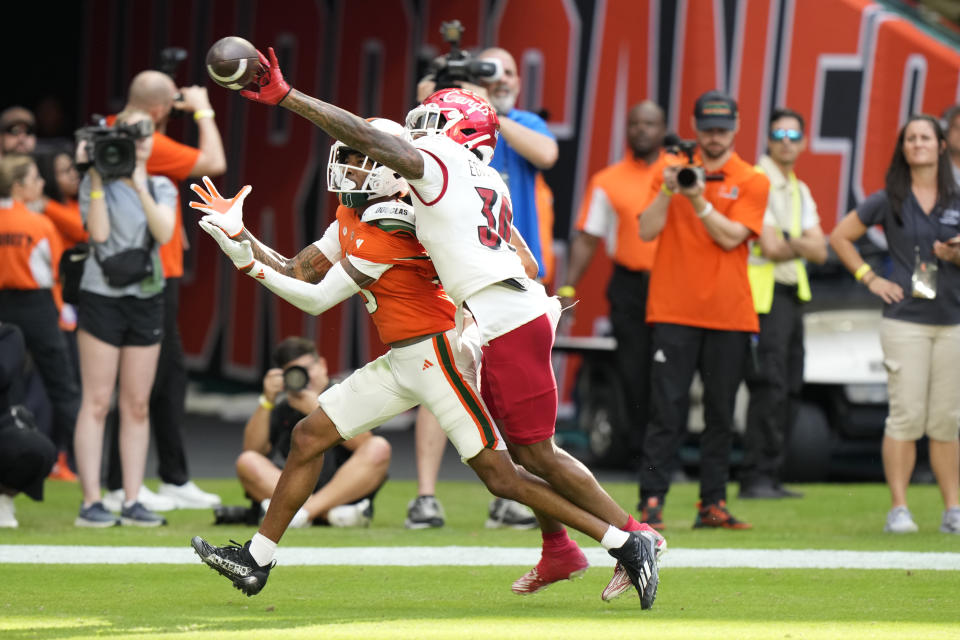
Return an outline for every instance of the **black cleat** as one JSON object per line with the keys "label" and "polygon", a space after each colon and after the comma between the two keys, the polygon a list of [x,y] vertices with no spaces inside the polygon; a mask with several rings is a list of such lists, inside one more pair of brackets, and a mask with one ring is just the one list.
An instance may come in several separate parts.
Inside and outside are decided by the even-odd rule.
{"label": "black cleat", "polygon": [[266,566],[259,566],[249,552],[250,541],[243,545],[231,540],[231,546],[217,547],[211,545],[199,536],[195,536],[191,541],[191,545],[203,562],[216,571],[230,580],[234,586],[248,596],[256,595],[262,590],[266,583],[270,571],[276,563],[274,562]]}
{"label": "black cleat", "polygon": [[608,550],[609,554],[620,562],[640,597],[642,609],[649,609],[653,606],[657,593],[659,579],[658,568],[656,561],[656,548],[653,540],[636,532],[631,532],[628,540],[621,548]]}

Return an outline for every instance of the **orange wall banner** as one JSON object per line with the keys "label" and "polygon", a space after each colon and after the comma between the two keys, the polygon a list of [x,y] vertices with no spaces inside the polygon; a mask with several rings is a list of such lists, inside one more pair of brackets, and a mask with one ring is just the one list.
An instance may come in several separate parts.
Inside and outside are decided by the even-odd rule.
{"label": "orange wall banner", "polygon": [[[631,104],[650,98],[664,107],[670,128],[686,138],[692,137],[691,112],[695,97],[711,88],[730,92],[740,103],[741,125],[735,147],[744,158],[754,161],[764,150],[767,118],[776,106],[788,106],[806,116],[809,146],[796,171],[811,187],[827,231],[863,197],[880,187],[897,130],[908,115],[919,110],[938,115],[960,97],[960,54],[956,40],[935,36],[904,17],[868,0],[351,0],[267,2],[214,0],[91,2],[84,30],[82,114],[111,113],[122,107],[129,81],[137,71],[155,66],[160,49],[177,45],[191,52],[176,81],[208,86],[227,151],[229,170],[216,184],[228,193],[250,183],[254,190],[246,202],[246,222],[256,235],[289,257],[320,236],[333,217],[336,202],[325,190],[325,166],[330,139],[310,123],[286,111],[252,103],[208,81],[203,63],[207,48],[220,37],[241,34],[263,50],[274,45],[291,85],[364,116],[378,115],[401,121],[414,102],[416,83],[426,59],[449,50],[439,33],[441,22],[457,19],[464,25],[463,48],[501,46],[515,54],[524,84],[518,107],[545,112],[560,145],[560,161],[545,176],[554,194],[554,238],[565,242],[589,176],[623,157],[626,115]],[[236,271],[195,224],[192,209],[183,210],[189,246],[182,292],[180,324],[191,368],[242,381],[257,381],[268,363],[264,356],[278,339],[293,333],[315,338],[335,372],[355,367],[384,352],[360,300],[349,301],[317,318],[308,317]],[[611,263],[599,254],[578,287],[581,297],[571,334],[592,335],[604,329],[607,306],[604,294]],[[181,141],[194,142],[196,133],[191,121],[173,120],[169,133]],[[575,361],[558,357],[562,384],[568,392]],[[564,276],[562,243],[556,267],[558,285]]]}

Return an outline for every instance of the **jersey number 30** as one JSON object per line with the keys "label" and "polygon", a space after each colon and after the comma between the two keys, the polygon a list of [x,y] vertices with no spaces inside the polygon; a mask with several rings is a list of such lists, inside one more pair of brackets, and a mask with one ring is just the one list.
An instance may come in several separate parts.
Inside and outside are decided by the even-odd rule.
{"label": "jersey number 30", "polygon": [[[483,204],[481,212],[486,217],[486,226],[478,226],[478,234],[479,240],[482,245],[492,249],[499,249],[502,241],[509,243],[511,238],[512,212],[509,201],[500,197],[498,192],[492,189],[480,187],[475,187],[482,200]],[[500,198],[499,216],[494,213],[495,206]]]}

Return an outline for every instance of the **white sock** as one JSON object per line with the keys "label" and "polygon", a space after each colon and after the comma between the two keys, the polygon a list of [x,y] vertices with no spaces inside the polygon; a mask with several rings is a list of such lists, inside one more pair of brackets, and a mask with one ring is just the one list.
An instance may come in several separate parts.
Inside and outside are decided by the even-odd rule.
{"label": "white sock", "polygon": [[264,513],[266,513],[269,507],[270,502],[270,498],[266,498],[262,500],[260,504],[262,509]]}
{"label": "white sock", "polygon": [[626,543],[630,536],[629,533],[616,528],[610,524],[608,528],[600,542],[605,549],[609,550],[622,547]]}
{"label": "white sock", "polygon": [[260,566],[266,566],[272,561],[277,548],[277,544],[260,533],[256,533],[251,540],[249,551],[255,562]]}

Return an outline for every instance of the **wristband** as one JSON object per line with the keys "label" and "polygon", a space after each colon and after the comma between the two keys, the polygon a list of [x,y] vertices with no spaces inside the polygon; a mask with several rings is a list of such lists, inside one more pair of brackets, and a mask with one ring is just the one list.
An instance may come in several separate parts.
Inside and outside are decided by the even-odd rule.
{"label": "wristband", "polygon": [[269,401],[263,393],[259,397],[259,406],[269,411],[275,409],[275,404]]}
{"label": "wristband", "polygon": [[714,210],[713,205],[709,202],[707,202],[705,208],[700,212],[696,214],[698,218],[703,219],[710,215]]}
{"label": "wristband", "polygon": [[215,111],[212,109],[201,109],[195,111],[193,115],[194,120],[198,121],[204,118],[213,118],[215,115]]}
{"label": "wristband", "polygon": [[92,190],[90,193],[90,199],[92,200],[103,199],[104,197],[104,191],[100,190]]}
{"label": "wristband", "polygon": [[871,271],[872,267],[867,263],[863,263],[853,274],[857,282],[861,281],[865,274]]}
{"label": "wristband", "polygon": [[667,187],[665,183],[661,185],[661,192],[668,196],[668,197],[672,197],[673,196],[675,192],[671,190]]}
{"label": "wristband", "polygon": [[565,285],[560,287],[556,291],[556,295],[561,297],[572,298],[574,297],[576,293],[575,288],[571,285]]}

